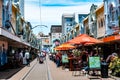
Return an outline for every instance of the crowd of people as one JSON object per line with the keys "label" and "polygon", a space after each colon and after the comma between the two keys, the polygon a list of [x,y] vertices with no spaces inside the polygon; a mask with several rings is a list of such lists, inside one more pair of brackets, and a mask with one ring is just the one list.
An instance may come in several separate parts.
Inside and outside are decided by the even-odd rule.
{"label": "crowd of people", "polygon": [[37,59],[41,65],[41,63],[44,63],[44,61],[46,58],[46,52],[42,51],[40,52],[39,50],[37,53]]}
{"label": "crowd of people", "polygon": [[10,63],[8,64],[11,64],[13,68],[17,68],[23,66],[21,65],[25,65],[30,66],[30,54],[29,49],[23,50],[22,49],[20,50],[13,51],[12,59],[10,59]]}

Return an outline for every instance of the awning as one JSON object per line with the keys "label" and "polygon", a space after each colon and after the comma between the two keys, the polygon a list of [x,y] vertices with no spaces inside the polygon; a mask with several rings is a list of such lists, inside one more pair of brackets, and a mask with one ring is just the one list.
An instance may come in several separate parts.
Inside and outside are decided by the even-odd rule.
{"label": "awning", "polygon": [[14,46],[18,47],[16,46],[21,47],[26,46],[30,46],[30,44],[24,41],[20,38],[17,36],[16,36],[13,34],[9,32],[1,27],[0,28],[0,38],[1,36],[0,40],[3,41],[7,41],[9,45]]}
{"label": "awning", "polygon": [[104,42],[108,42],[113,41],[120,40],[120,34],[118,35],[109,36],[104,38],[103,39]]}
{"label": "awning", "polygon": [[76,48],[75,46],[65,43],[63,44],[62,44],[56,47],[55,50],[67,50],[71,49]]}

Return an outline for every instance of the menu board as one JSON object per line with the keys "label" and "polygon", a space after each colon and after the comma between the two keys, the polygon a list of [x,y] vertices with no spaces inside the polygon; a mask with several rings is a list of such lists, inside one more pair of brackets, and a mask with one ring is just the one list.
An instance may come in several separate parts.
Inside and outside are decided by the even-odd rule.
{"label": "menu board", "polygon": [[101,68],[100,61],[100,57],[96,56],[98,57],[94,56],[93,57],[89,57],[89,68],[92,69],[100,69]]}
{"label": "menu board", "polygon": [[63,54],[65,55],[62,55],[62,63],[68,63],[69,61],[68,62],[68,58],[67,54]]}

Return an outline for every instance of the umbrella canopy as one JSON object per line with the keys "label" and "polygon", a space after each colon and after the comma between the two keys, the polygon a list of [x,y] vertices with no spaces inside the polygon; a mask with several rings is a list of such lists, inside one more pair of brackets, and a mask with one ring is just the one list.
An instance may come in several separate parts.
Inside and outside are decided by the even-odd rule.
{"label": "umbrella canopy", "polygon": [[68,44],[63,44],[61,45],[56,47],[55,50],[67,50],[75,48],[75,46]]}
{"label": "umbrella canopy", "polygon": [[69,43],[78,44],[85,44],[89,43],[87,44],[92,43],[90,44],[94,43],[92,44],[97,43],[102,43],[102,41],[96,39],[87,35],[88,34],[82,34],[78,36],[73,39],[68,41]]}

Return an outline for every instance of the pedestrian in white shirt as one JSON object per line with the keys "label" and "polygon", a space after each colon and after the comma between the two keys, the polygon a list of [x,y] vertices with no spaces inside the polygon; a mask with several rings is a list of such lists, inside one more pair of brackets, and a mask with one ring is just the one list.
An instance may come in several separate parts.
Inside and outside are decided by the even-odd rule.
{"label": "pedestrian in white shirt", "polygon": [[30,66],[30,55],[28,50],[26,50],[25,54],[26,62],[27,60],[27,65]]}

